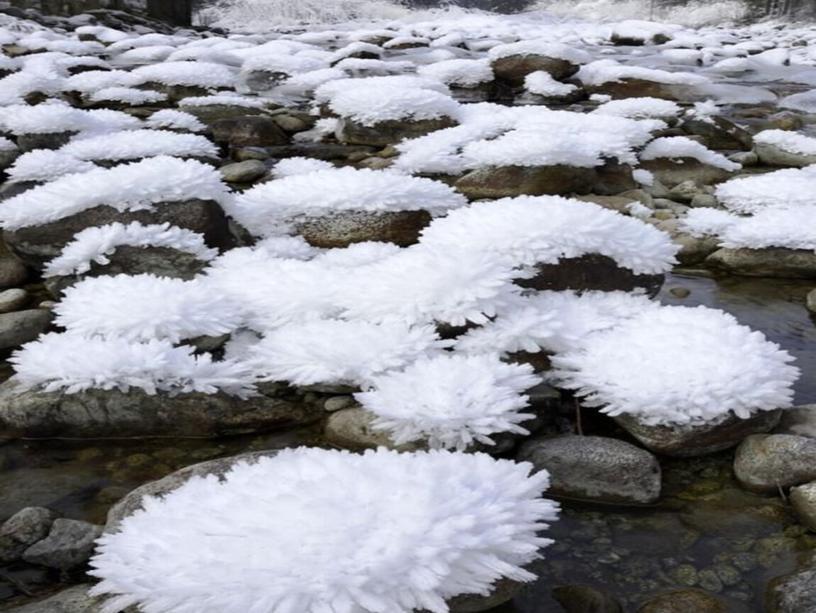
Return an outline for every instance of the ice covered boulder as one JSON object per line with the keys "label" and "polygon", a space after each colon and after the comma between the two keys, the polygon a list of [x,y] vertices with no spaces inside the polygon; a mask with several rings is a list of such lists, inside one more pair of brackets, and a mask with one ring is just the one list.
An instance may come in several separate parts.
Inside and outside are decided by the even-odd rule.
{"label": "ice covered boulder", "polygon": [[237,71],[231,67],[220,63],[197,61],[176,61],[174,62],[164,62],[142,66],[131,71],[134,85],[149,90],[165,93],[171,101],[178,101],[187,97],[204,95],[213,90],[229,89],[234,88],[237,82]]}
{"label": "ice covered boulder", "polygon": [[577,77],[591,93],[604,94],[616,99],[643,97],[648,97],[679,101],[687,101],[696,98],[696,89],[710,82],[703,76],[685,72],[672,72],[639,66],[625,65],[609,59],[593,61],[581,67]]}
{"label": "ice covered boulder", "polygon": [[563,44],[542,40],[526,40],[519,42],[494,46],[488,53],[493,71],[497,78],[504,80],[513,85],[519,86],[523,84],[527,76],[533,72],[542,71],[547,73],[556,80],[561,80],[571,76],[578,72],[579,66],[589,61],[590,57],[586,52]]}
{"label": "ice covered boulder", "polygon": [[586,97],[586,91],[574,84],[561,82],[553,78],[550,73],[542,70],[529,73],[524,80],[526,95],[519,98],[520,102],[531,102],[544,104],[561,105],[576,102]]}
{"label": "ice covered boulder", "polygon": [[100,168],[83,173],[68,175],[0,202],[0,223],[9,246],[30,265],[38,266],[60,255],[63,248],[82,230],[116,222],[127,223],[135,221],[145,224],[166,223],[202,234],[209,246],[224,246],[230,242],[225,215],[221,207],[230,199],[229,193],[216,169],[196,161],[161,156],[134,163],[126,164],[110,169]]}
{"label": "ice covered boulder", "polygon": [[693,181],[700,186],[724,181],[732,177],[735,172],[741,169],[741,165],[730,160],[723,155],[707,148],[703,145],[686,137],[660,137],[648,144],[640,154],[641,167],[650,172],[664,185],[671,188],[687,181]]}
{"label": "ice covered boulder", "polygon": [[649,448],[658,453],[681,456],[701,455],[734,446],[749,433],[770,430],[779,420],[779,409],[790,407],[793,395],[792,385],[799,376],[799,370],[790,364],[793,358],[761,334],[738,324],[734,318],[720,311],[705,308],[662,307],[645,311],[613,328],[588,335],[574,348],[553,357],[556,378],[566,387],[575,391],[585,405],[595,407],[608,414]]}
{"label": "ice covered boulder", "polygon": [[795,167],[805,167],[816,163],[816,138],[809,137],[799,133],[783,130],[766,130],[754,135],[755,150],[761,162],[770,166]]}
{"label": "ice covered boulder", "polygon": [[273,107],[268,102],[258,98],[227,92],[223,93],[203,96],[191,96],[181,99],[178,106],[179,110],[192,115],[202,122],[209,125],[221,119],[239,118],[250,115],[262,115],[266,109]]}
{"label": "ice covered boulder", "polygon": [[291,233],[301,234],[311,245],[322,247],[343,247],[353,243],[369,241],[386,241],[405,246],[416,242],[419,232],[430,222],[431,216],[464,205],[465,199],[443,183],[424,178],[412,177],[389,171],[346,168],[331,168],[286,177],[260,185],[240,195],[228,208],[229,214],[256,236],[270,236]]}
{"label": "ice covered boulder", "polygon": [[7,138],[0,136],[0,173],[1,173],[11,166],[20,154],[20,152],[17,146],[14,142]]}
{"label": "ice covered boulder", "polygon": [[[557,518],[558,506],[539,497],[547,487],[546,471],[530,476],[531,465],[493,459],[486,455],[439,452],[396,453],[378,449],[361,455],[325,450],[301,448],[234,464],[231,469],[206,477],[193,476],[161,498],[144,498],[141,510],[126,517],[100,540],[92,573],[102,581],[93,592],[110,596],[109,609],[117,612],[132,604],[150,606],[158,593],[174,594],[181,576],[196,578],[197,589],[185,589],[183,599],[202,612],[242,612],[256,602],[291,603],[304,613],[315,613],[327,607],[364,611],[382,608],[399,613],[423,609],[456,611],[455,596],[486,598],[481,605],[457,610],[476,611],[501,603],[489,597],[504,581],[525,582],[535,578],[526,568],[551,541],[536,534]],[[208,525],[227,521],[232,526],[230,535],[214,534]],[[328,559],[344,558],[344,573],[337,575]],[[188,519],[182,528],[168,518],[181,511]],[[143,582],[136,589],[125,577],[137,571]],[[244,588],[238,592],[221,587],[239,580]],[[425,500],[419,513],[404,500]],[[448,564],[439,566],[440,551],[449,551]],[[178,572],[169,574],[161,566],[167,560]],[[277,520],[270,525],[267,514],[274,507]],[[383,554],[383,538],[395,546]],[[219,563],[211,565],[208,561],[217,549]],[[171,561],[169,552],[178,552],[184,559]],[[404,537],[394,542],[394,529]],[[222,564],[235,555],[235,564]],[[247,544],[257,552],[247,555]],[[264,538],[257,538],[262,524]]]}

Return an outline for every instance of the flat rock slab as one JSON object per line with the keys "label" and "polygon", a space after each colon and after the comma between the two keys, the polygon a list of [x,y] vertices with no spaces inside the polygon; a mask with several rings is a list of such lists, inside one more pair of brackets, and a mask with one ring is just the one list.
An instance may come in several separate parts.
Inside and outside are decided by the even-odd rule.
{"label": "flat rock slab", "polygon": [[612,418],[648,449],[657,454],[678,457],[690,457],[706,455],[734,447],[751,434],[768,432],[776,426],[780,419],[781,411],[761,411],[747,419],[741,419],[732,414],[725,421],[714,424],[662,426],[653,426],[645,424],[633,417],[626,415],[617,416]]}
{"label": "flat rock slab", "polygon": [[29,547],[23,554],[22,559],[28,563],[65,571],[86,565],[95,548],[95,541],[102,533],[102,527],[82,521],[61,518],[54,521],[47,537]]}
{"label": "flat rock slab", "polygon": [[140,390],[132,389],[124,393],[117,390],[90,390],[73,394],[61,392],[25,391],[12,381],[0,384],[0,431],[4,436],[42,438],[58,437],[89,438],[155,436],[191,436],[214,437],[293,427],[313,422],[321,417],[322,411],[315,406],[262,395],[242,399],[221,393],[215,394],[191,393],[169,396],[165,394],[149,395]]}
{"label": "flat rock slab", "polygon": [[564,435],[527,440],[521,447],[516,460],[531,462],[537,470],[548,470],[551,483],[548,493],[558,496],[614,504],[651,504],[659,499],[661,488],[661,470],[657,459],[650,452],[618,439],[593,436]]}
{"label": "flat rock slab", "polygon": [[757,277],[816,279],[816,255],[813,251],[778,248],[750,249],[738,249],[722,248],[709,255],[705,261],[706,265],[716,270],[733,275]]}

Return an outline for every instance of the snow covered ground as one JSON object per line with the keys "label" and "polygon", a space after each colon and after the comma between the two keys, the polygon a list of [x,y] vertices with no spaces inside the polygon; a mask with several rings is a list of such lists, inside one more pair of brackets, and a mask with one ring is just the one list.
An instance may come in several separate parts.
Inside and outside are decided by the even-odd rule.
{"label": "snow covered ground", "polygon": [[[49,397],[99,398],[103,409],[123,394],[157,396],[170,412],[187,398],[214,397],[238,413],[247,403],[291,400],[322,405],[329,397],[345,396],[344,413],[365,421],[346,446],[432,449],[414,454],[299,451],[233,469],[225,480],[199,478],[124,521],[122,533],[105,537],[94,564],[111,613],[137,603],[152,611],[370,612],[448,611],[446,600],[464,594],[486,596],[499,580],[530,581],[527,566],[549,542],[534,533],[556,517],[556,507],[540,501],[549,468],[495,459],[544,426],[535,391],[551,384],[565,400],[619,419],[621,427],[658,428],[680,438],[697,428],[725,450],[792,403],[798,368],[779,346],[717,309],[660,306],[649,299],[677,264],[736,274],[816,278],[816,154],[811,99],[816,93],[816,27],[710,25],[712,8],[694,4],[682,23],[619,18],[602,1],[579,3],[576,18],[555,7],[508,16],[458,10],[410,12],[378,0],[305,3],[240,1],[206,12],[207,22],[234,30],[154,32],[117,21],[102,25],[82,16],[45,25],[4,16],[0,24],[0,170],[3,174],[0,220],[9,247],[54,295],[49,317],[33,334],[8,345],[15,374],[4,389],[45,403]],[[278,496],[285,498],[289,521],[308,510],[314,525],[302,525],[306,556],[287,527],[263,534],[249,563],[231,569],[254,577],[240,599],[225,598],[216,556],[236,553],[263,525]],[[14,413],[16,429],[70,436],[79,419],[66,400],[53,411]],[[82,431],[99,435],[168,434],[136,411],[109,412]],[[391,532],[391,501],[374,495],[394,479],[418,510],[404,513]],[[316,528],[318,510],[349,516],[347,539],[335,540]],[[296,556],[297,577],[268,582],[264,552],[286,540],[273,565],[276,576]],[[314,562],[355,550],[359,557],[349,577]],[[481,516],[448,508],[445,497],[469,499]],[[438,540],[426,550],[409,542],[428,528]],[[197,518],[177,534],[168,521],[194,511]],[[717,19],[740,16],[728,2],[718,5]],[[358,542],[360,520],[376,526],[377,532]],[[261,410],[248,430],[270,426]],[[713,450],[689,440],[687,455]],[[0,424],[10,419],[0,394]],[[486,534],[479,527],[493,522],[502,529]],[[633,3],[625,3],[614,12],[625,18]],[[185,435],[201,425],[178,422]],[[168,574],[165,562],[186,572]]]}

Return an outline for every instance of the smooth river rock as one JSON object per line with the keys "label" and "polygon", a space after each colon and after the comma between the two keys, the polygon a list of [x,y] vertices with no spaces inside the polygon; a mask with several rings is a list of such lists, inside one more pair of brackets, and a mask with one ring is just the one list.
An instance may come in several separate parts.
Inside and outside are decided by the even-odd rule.
{"label": "smooth river rock", "polygon": [[149,395],[140,390],[132,389],[125,393],[115,390],[89,390],[73,394],[61,392],[25,391],[12,380],[0,385],[0,431],[4,436],[42,438],[67,436],[74,438],[156,436],[192,436],[213,437],[293,427],[313,422],[321,417],[322,411],[316,406],[263,395],[242,399],[224,394],[185,393],[174,396],[163,394]]}
{"label": "smooth river rock", "polygon": [[16,348],[23,344],[34,340],[49,328],[53,315],[49,309],[29,309],[26,310],[0,314],[0,350]]}
{"label": "smooth river rock", "polygon": [[529,461],[539,470],[548,470],[551,483],[548,493],[556,496],[607,503],[630,504],[651,504],[659,498],[661,489],[661,470],[657,459],[650,452],[618,439],[593,436],[565,435],[530,439],[522,445],[516,457],[517,461]]}
{"label": "smooth river rock", "polygon": [[710,454],[736,446],[748,435],[767,432],[773,429],[779,422],[781,411],[760,411],[748,419],[741,419],[732,414],[725,421],[714,424],[691,425],[655,426],[648,425],[629,415],[621,415],[613,418],[616,422],[650,450],[657,454],[678,457],[692,457]]}
{"label": "smooth river rock", "polygon": [[786,434],[771,434],[748,436],[737,449],[734,462],[734,472],[741,485],[749,490],[760,493],[773,493],[787,487],[801,484],[816,480],[816,439]]}
{"label": "smooth river rock", "polygon": [[800,522],[812,531],[816,532],[816,481],[799,486],[791,488],[789,498],[792,507],[799,518]]}
{"label": "smooth river rock", "polygon": [[41,507],[26,507],[16,513],[0,526],[0,563],[8,563],[18,560],[26,549],[48,536],[51,527],[58,515],[49,509]]}
{"label": "smooth river rock", "polygon": [[706,258],[705,264],[710,267],[722,272],[735,275],[756,277],[816,279],[816,255],[813,251],[778,248],[750,249],[739,249],[723,248],[717,250]]}
{"label": "smooth river rock", "polygon": [[816,613],[816,568],[806,568],[796,572],[773,579],[767,587],[765,603],[765,612],[770,613]]}
{"label": "smooth river rock", "polygon": [[83,521],[59,518],[54,521],[47,537],[29,547],[22,555],[23,560],[28,563],[65,571],[85,565],[93,554],[96,539],[102,534],[102,527],[91,524]]}

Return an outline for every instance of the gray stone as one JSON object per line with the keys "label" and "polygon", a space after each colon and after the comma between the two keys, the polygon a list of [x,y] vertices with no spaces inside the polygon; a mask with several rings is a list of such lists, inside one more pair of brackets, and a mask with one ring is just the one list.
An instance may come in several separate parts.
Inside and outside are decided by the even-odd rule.
{"label": "gray stone", "polygon": [[382,147],[399,142],[404,139],[415,138],[442,129],[457,125],[456,120],[444,116],[436,119],[414,120],[393,120],[380,122],[371,126],[367,126],[347,118],[340,118],[335,132],[338,140],[342,143],[354,145],[368,145]]}
{"label": "gray stone", "polygon": [[695,208],[700,207],[717,208],[719,203],[717,199],[714,195],[702,193],[699,193],[694,195],[689,204],[690,206]]}
{"label": "gray stone", "polygon": [[659,498],[661,487],[661,472],[659,463],[651,453],[621,440],[594,436],[563,435],[559,436],[530,439],[522,445],[516,457],[518,461],[529,461],[539,470],[547,470],[550,475],[550,486],[548,493],[563,497],[617,504],[651,504]]}
{"label": "gray stone", "polygon": [[514,598],[525,585],[519,582],[508,579],[501,579],[493,585],[491,593],[486,596],[475,594],[467,594],[454,597],[447,602],[451,613],[479,613],[492,610]]}
{"label": "gray stone", "polygon": [[34,339],[47,330],[53,317],[51,311],[44,309],[30,309],[28,310],[0,314],[0,350],[15,348]]}
{"label": "gray stone", "polygon": [[353,397],[349,395],[340,395],[338,396],[333,396],[325,400],[324,405],[324,409],[328,412],[333,412],[353,406],[355,402]]}
{"label": "gray stone", "polygon": [[324,248],[342,248],[354,243],[373,241],[390,242],[404,247],[417,243],[421,232],[431,221],[431,215],[422,209],[413,211],[341,211],[318,217],[309,217],[297,222],[295,226],[297,233],[313,246]]}
{"label": "gray stone", "polygon": [[719,150],[734,150],[751,151],[753,143],[753,138],[749,132],[721,116],[714,116],[703,119],[686,119],[681,127],[688,134],[701,136],[704,144],[710,149]]}
{"label": "gray stone", "polygon": [[675,232],[672,237],[674,243],[680,245],[681,248],[676,257],[680,263],[687,266],[701,263],[710,255],[719,249],[719,242],[717,238],[708,236],[704,237],[697,237],[681,232]]}
{"label": "gray stone", "polygon": [[789,497],[792,507],[802,523],[812,531],[816,531],[816,481],[799,486],[791,488]]}
{"label": "gray stone", "polygon": [[373,449],[381,446],[402,451],[409,451],[421,448],[420,444],[412,444],[396,445],[385,431],[372,430],[373,414],[359,407],[338,410],[331,413],[326,421],[324,436],[327,441],[339,447],[354,450]]}
{"label": "gray stone", "polygon": [[[93,586],[89,584],[82,584],[64,590],[43,600],[8,609],[6,613],[101,613],[104,599],[91,597],[88,592]],[[138,608],[129,606],[123,613],[138,613]]]}
{"label": "gray stone", "polygon": [[651,598],[638,609],[636,613],[728,613],[732,610],[721,600],[715,596],[704,591],[696,589],[681,589],[663,593]]}
{"label": "gray stone", "polygon": [[691,181],[699,185],[710,185],[724,181],[734,176],[734,172],[725,170],[721,168],[700,162],[693,158],[679,158],[675,159],[660,158],[652,160],[643,160],[640,167],[653,173],[660,182],[670,188],[687,181]]}
{"label": "gray stone", "polygon": [[773,432],[775,434],[788,434],[802,436],[812,438],[816,438],[816,404],[809,405],[800,405],[783,411],[781,419],[778,425]]}
{"label": "gray stone", "polygon": [[226,216],[220,206],[214,201],[189,200],[179,202],[157,203],[152,210],[145,210],[121,212],[111,206],[98,206],[49,223],[5,232],[4,236],[9,247],[28,265],[39,268],[46,262],[58,256],[66,244],[72,240],[77,233],[89,227],[100,226],[116,222],[125,224],[135,221],[145,224],[160,224],[165,222],[203,234],[208,245],[215,247],[228,247],[231,243]]}
{"label": "gray stone", "polygon": [[41,507],[27,507],[16,513],[0,526],[0,563],[9,563],[18,560],[28,547],[45,538],[48,534],[57,514],[49,509]]}
{"label": "gray stone", "polygon": [[305,131],[311,129],[315,123],[315,118],[305,114],[283,113],[278,114],[273,114],[273,119],[286,133],[296,133]]}
{"label": "gray stone", "polygon": [[769,613],[816,613],[816,568],[806,568],[796,572],[776,578],[770,582],[766,590],[765,609]]}
{"label": "gray stone", "polygon": [[693,93],[693,87],[685,85],[677,85],[660,83],[641,79],[625,78],[597,85],[586,85],[588,93],[609,95],[614,99],[619,99],[643,97],[652,97],[669,100],[687,102],[695,97]]}
{"label": "gray stone", "polygon": [[471,200],[510,197],[525,195],[560,195],[576,193],[583,194],[592,191],[598,178],[596,169],[558,165],[550,166],[529,167],[511,166],[482,168],[469,172],[456,181],[455,188]]}
{"label": "gray stone", "polygon": [[23,153],[38,149],[58,149],[69,142],[69,141],[77,132],[62,132],[58,133],[30,134],[22,134],[17,137],[17,145],[19,149]]}
{"label": "gray stone", "polygon": [[193,115],[207,125],[211,125],[223,119],[233,119],[240,118],[251,115],[261,115],[264,110],[251,108],[245,106],[222,104],[215,104],[211,105],[191,106],[180,105],[179,109]]}
{"label": "gray stone", "polygon": [[47,537],[26,549],[21,558],[28,563],[61,570],[69,570],[86,564],[93,553],[96,539],[102,534],[102,527],[82,521],[61,518],[54,521]]}
{"label": "gray stone", "polygon": [[144,484],[129,493],[112,507],[108,512],[104,529],[105,533],[116,532],[122,520],[142,508],[142,499],[147,496],[162,496],[176,489],[194,477],[214,475],[220,478],[230,471],[234,465],[240,462],[252,463],[263,457],[272,457],[277,454],[277,450],[251,452],[225,458],[220,458],[188,466],[172,473],[161,479]]}
{"label": "gray stone", "polygon": [[322,409],[311,404],[291,401],[261,394],[244,399],[223,394],[186,393],[173,396],[163,394],[149,395],[140,390],[132,389],[126,392],[115,390],[89,390],[73,394],[20,389],[13,380],[0,385],[0,430],[4,435],[43,438],[67,436],[75,438],[138,436],[192,436],[213,437],[294,427],[314,422],[322,416]]}
{"label": "gray stone", "polygon": [[260,160],[245,160],[247,161],[238,162],[222,166],[219,171],[225,181],[233,183],[249,183],[261,178],[267,173],[267,168]]}
{"label": "gray stone", "polygon": [[789,167],[804,167],[816,163],[816,155],[812,155],[790,152],[771,144],[757,142],[755,145],[755,151],[759,159],[762,163],[770,166]]}
{"label": "gray stone", "polygon": [[222,119],[213,122],[211,126],[214,140],[218,143],[229,144],[232,148],[249,147],[260,147],[282,145],[288,144],[289,138],[272,118],[252,115]]}
{"label": "gray stone", "polygon": [[563,608],[563,613],[622,613],[623,610],[620,603],[611,595],[589,586],[583,585],[556,586],[552,591],[553,596]]}
{"label": "gray stone", "polygon": [[669,199],[670,199],[679,203],[689,203],[696,197],[702,194],[701,189],[694,180],[687,180],[672,187],[669,191]]}
{"label": "gray stone", "polygon": [[807,295],[806,300],[806,306],[808,310],[812,313],[816,313],[816,289],[810,291]]}
{"label": "gray stone", "polygon": [[26,290],[19,288],[13,288],[1,291],[0,292],[0,314],[7,313],[21,309],[28,301],[28,293]]}
{"label": "gray stone", "polygon": [[614,420],[647,448],[657,454],[678,457],[690,457],[706,455],[737,446],[747,435],[768,432],[776,426],[780,418],[781,411],[761,411],[744,420],[732,415],[722,422],[712,424],[692,425],[654,426],[644,424],[634,417],[627,415],[616,416]]}
{"label": "gray stone", "polygon": [[0,257],[0,288],[5,288],[19,286],[26,282],[29,275],[28,271],[24,263],[16,257],[8,256]]}
{"label": "gray stone", "polygon": [[816,480],[816,439],[786,434],[751,435],[741,443],[736,452],[734,463],[734,472],[741,485],[749,490],[760,493],[774,493],[780,489]]}
{"label": "gray stone", "polygon": [[747,151],[743,152],[739,152],[729,155],[727,159],[740,164],[744,167],[748,167],[757,165],[759,161],[758,155],[753,151]]}
{"label": "gray stone", "polygon": [[739,249],[723,248],[716,251],[706,258],[705,262],[707,266],[726,273],[741,276],[791,278],[816,279],[816,253],[809,250],[799,250],[780,248],[748,249]]}
{"label": "gray stone", "polygon": [[523,55],[514,55],[496,59],[491,62],[491,66],[496,77],[516,86],[520,86],[524,84],[525,77],[533,72],[542,71],[549,73],[554,79],[559,80],[567,78],[575,74],[578,70],[578,66],[564,59],[547,57],[542,55],[527,54]]}

